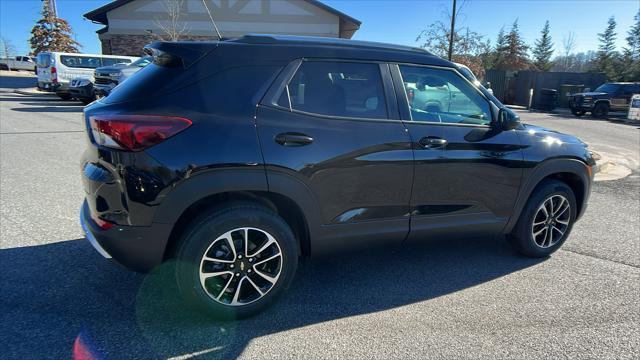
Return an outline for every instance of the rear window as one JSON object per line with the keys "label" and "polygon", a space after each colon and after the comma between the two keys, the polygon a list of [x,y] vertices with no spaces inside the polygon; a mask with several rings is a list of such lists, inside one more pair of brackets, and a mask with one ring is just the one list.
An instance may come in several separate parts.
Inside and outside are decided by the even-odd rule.
{"label": "rear window", "polygon": [[102,66],[101,58],[97,57],[74,56],[68,55],[61,55],[60,60],[62,64],[68,67],[75,68],[88,68],[92,69],[97,68]]}
{"label": "rear window", "polygon": [[43,53],[38,55],[37,56],[37,66],[40,67],[49,67],[51,62],[51,58],[50,54],[47,54]]}
{"label": "rear window", "polygon": [[130,64],[132,60],[128,59],[121,59],[107,58],[103,58],[102,61],[103,66],[109,66],[122,63],[126,64]]}
{"label": "rear window", "polygon": [[311,61],[302,64],[293,78],[287,86],[288,90],[283,95],[289,94],[290,99],[280,98],[279,106],[287,107],[291,106],[291,109],[315,114],[344,117],[380,119],[387,119],[387,113],[383,87],[379,66],[373,63],[363,63]]}

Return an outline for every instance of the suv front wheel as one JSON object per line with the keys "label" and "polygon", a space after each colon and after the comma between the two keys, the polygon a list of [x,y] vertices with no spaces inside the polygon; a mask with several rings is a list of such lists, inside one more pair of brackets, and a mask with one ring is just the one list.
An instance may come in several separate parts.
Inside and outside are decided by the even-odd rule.
{"label": "suv front wheel", "polygon": [[548,179],[537,187],[522,212],[519,221],[508,239],[515,249],[525,256],[537,258],[547,256],[558,250],[570,234],[577,213],[575,197],[571,188],[563,182]]}
{"label": "suv front wheel", "polygon": [[176,277],[180,291],[188,301],[202,308],[215,317],[227,319],[234,319],[247,317],[263,310],[291,283],[296,271],[298,250],[297,243],[291,230],[285,221],[275,213],[267,208],[251,204],[236,204],[204,216],[193,222],[185,232],[177,251]]}

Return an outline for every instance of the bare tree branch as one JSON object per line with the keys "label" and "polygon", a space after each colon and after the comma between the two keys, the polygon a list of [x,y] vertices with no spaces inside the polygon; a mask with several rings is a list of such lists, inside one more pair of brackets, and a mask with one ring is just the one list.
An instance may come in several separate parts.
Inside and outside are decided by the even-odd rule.
{"label": "bare tree branch", "polygon": [[160,36],[163,40],[172,41],[178,41],[186,35],[190,33],[190,29],[187,23],[183,19],[185,11],[185,0],[164,0],[163,3],[166,13],[165,19],[155,19],[154,24],[164,33]]}
{"label": "bare tree branch", "polygon": [[573,32],[569,32],[568,34],[563,37],[562,45],[563,43],[563,48],[564,62],[563,66],[565,70],[566,71],[569,67],[570,63],[569,65],[570,56],[573,52],[576,46],[575,33]]}

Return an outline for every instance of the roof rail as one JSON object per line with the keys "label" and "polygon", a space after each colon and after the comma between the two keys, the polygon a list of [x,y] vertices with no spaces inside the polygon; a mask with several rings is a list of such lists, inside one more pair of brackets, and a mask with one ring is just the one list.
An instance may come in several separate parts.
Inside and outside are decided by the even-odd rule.
{"label": "roof rail", "polygon": [[416,52],[427,55],[435,56],[425,49],[403,45],[392,44],[348,39],[311,36],[284,35],[268,34],[247,34],[242,37],[231,41],[250,44],[307,44],[333,46],[362,48]]}

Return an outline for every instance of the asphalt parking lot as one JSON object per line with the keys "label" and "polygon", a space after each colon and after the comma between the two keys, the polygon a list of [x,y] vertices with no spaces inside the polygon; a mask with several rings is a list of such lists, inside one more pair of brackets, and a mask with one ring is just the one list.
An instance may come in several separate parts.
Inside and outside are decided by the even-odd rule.
{"label": "asphalt parking lot", "polygon": [[181,307],[166,266],[146,275],[131,273],[104,260],[84,239],[77,220],[82,197],[79,160],[86,143],[79,103],[61,101],[55,97],[0,93],[0,292],[0,354],[6,359],[67,358],[84,348],[98,358],[305,358],[405,359],[444,358],[640,358],[640,129],[637,125],[522,112],[522,120],[577,135],[597,150],[626,161],[634,173],[620,180],[596,182],[587,211],[562,249],[548,259],[534,260],[519,257],[500,239],[433,240],[419,247],[392,251],[364,251],[313,261],[302,267],[290,291],[267,312],[241,322],[222,322],[208,319]]}

